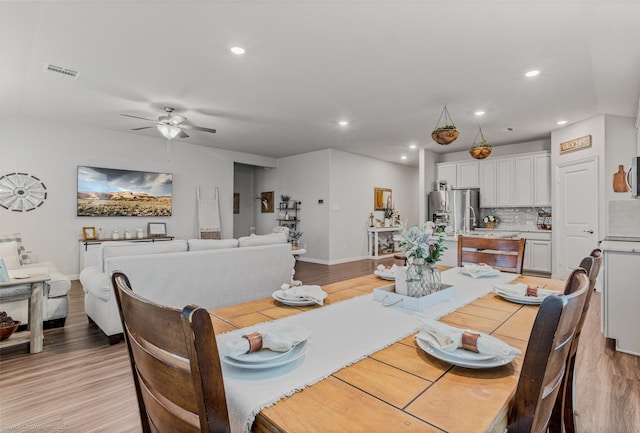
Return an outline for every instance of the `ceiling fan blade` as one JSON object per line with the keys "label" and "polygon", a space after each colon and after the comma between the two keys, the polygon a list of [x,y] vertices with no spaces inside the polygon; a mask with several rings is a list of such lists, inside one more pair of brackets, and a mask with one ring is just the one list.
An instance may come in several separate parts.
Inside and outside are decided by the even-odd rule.
{"label": "ceiling fan blade", "polygon": [[156,128],[152,126],[148,126],[146,127],[133,128],[130,130],[140,130],[152,128]]}
{"label": "ceiling fan blade", "polygon": [[182,123],[181,128],[188,129],[196,130],[206,132],[212,133],[216,133],[216,130],[214,129],[201,127],[183,124]]}
{"label": "ceiling fan blade", "polygon": [[187,134],[181,129],[180,134],[179,132],[178,137],[183,138],[187,138],[190,136]]}
{"label": "ceiling fan blade", "polygon": [[154,119],[150,119],[137,116],[130,115],[126,114],[119,114],[122,116],[129,117],[137,119],[148,120],[146,121],[156,122],[156,120]]}

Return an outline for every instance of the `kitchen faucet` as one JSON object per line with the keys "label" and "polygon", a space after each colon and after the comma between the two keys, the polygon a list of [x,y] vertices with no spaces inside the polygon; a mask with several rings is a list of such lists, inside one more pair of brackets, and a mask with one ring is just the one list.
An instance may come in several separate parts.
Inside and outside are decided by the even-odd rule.
{"label": "kitchen faucet", "polygon": [[464,233],[467,233],[471,231],[471,219],[468,212],[470,210],[473,215],[473,227],[476,227],[476,217],[474,208],[471,206],[467,206],[465,210],[465,212],[466,216],[462,219],[461,223],[462,227]]}

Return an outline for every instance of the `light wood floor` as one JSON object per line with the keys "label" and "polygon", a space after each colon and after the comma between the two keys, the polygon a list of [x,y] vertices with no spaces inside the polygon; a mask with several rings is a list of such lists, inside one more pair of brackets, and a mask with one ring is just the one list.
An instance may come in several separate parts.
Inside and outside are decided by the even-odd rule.
{"label": "light wood floor", "polygon": [[[96,328],[88,325],[83,305],[83,292],[78,280],[72,284],[70,314],[64,328],[45,330],[44,351],[38,354],[28,354],[25,346],[0,350],[0,431],[43,432],[89,432],[132,433],[140,431],[136,399],[125,344],[108,345],[107,338]],[[600,331],[600,295],[595,292],[581,339],[577,363],[577,420],[579,433],[640,433],[640,358],[615,352]],[[379,262],[364,260],[339,265],[327,266],[301,262],[296,263],[296,278],[308,284],[327,284],[369,274]]]}

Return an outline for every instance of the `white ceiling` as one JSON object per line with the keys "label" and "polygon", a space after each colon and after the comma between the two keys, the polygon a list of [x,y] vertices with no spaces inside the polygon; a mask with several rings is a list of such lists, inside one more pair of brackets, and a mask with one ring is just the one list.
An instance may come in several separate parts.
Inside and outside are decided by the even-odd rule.
{"label": "white ceiling", "polygon": [[[174,106],[191,124],[218,129],[216,134],[192,131],[186,142],[279,158],[330,147],[393,162],[417,165],[417,151],[407,148],[411,142],[439,153],[469,149],[481,124],[486,140],[497,145],[548,139],[558,120],[579,121],[602,113],[636,117],[640,92],[640,1],[520,1],[238,1],[13,1],[1,2],[1,115],[24,115],[157,137],[157,130],[129,131],[148,123],[118,115],[122,113],[155,119],[166,105]],[[430,138],[445,101],[461,136],[449,146],[436,145]],[[78,81],[43,72],[43,64],[49,62],[81,72]],[[248,50],[244,56],[232,55],[228,49],[236,44]],[[532,69],[542,70],[539,76],[529,80],[522,75]],[[344,117],[353,123],[346,129],[336,125]],[[512,126],[516,131],[503,134],[494,130]],[[481,119],[472,113],[481,109],[487,112]]]}

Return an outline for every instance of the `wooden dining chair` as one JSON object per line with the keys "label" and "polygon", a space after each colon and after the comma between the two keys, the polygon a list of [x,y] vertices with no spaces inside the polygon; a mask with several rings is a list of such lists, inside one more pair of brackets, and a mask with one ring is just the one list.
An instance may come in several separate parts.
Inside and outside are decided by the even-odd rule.
{"label": "wooden dining chair", "polygon": [[501,269],[505,271],[521,274],[523,266],[525,246],[525,239],[483,238],[481,237],[458,235],[458,267],[463,266],[463,263],[484,263]]}
{"label": "wooden dining chair", "polygon": [[558,393],[564,377],[567,358],[576,327],[581,316],[589,287],[589,280],[584,269],[579,269],[570,276],[572,291],[570,295],[549,296],[542,302],[535,319],[525,354],[515,395],[508,419],[508,433],[546,433],[548,426],[551,433],[562,433],[550,425],[550,419]]}
{"label": "wooden dining chair", "polygon": [[143,430],[144,433],[189,432],[231,433],[220,361],[210,314],[204,309],[190,304],[181,310],[156,304],[134,293],[125,274],[116,271],[111,276],[129,354]]}
{"label": "wooden dining chair", "polygon": [[[581,261],[580,267],[586,271],[589,279],[589,288],[582,313],[576,328],[575,335],[573,339],[567,360],[565,377],[558,394],[550,423],[555,428],[560,428],[563,423],[565,433],[576,433],[575,423],[574,400],[575,370],[576,356],[582,328],[583,327],[590,304],[590,299],[592,294],[595,289],[596,282],[603,258],[601,249],[594,249],[590,254]],[[563,294],[570,294],[575,288],[568,281]]]}

